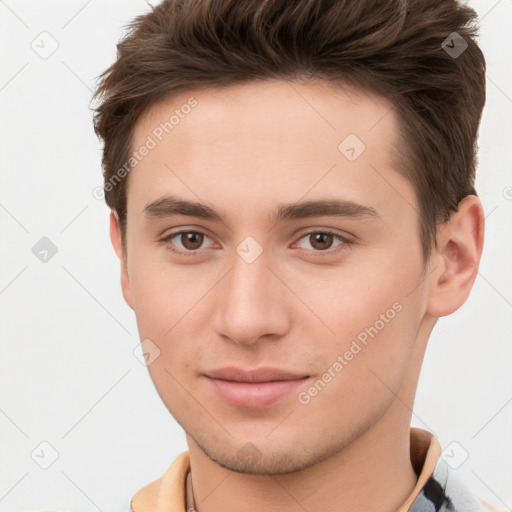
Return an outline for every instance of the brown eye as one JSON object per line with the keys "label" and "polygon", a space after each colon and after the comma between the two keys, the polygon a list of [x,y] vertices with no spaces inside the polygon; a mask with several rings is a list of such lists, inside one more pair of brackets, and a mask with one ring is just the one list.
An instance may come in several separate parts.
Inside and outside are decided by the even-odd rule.
{"label": "brown eye", "polygon": [[326,233],[315,233],[309,235],[311,244],[313,248],[320,250],[324,250],[330,248],[334,239],[333,235]]}
{"label": "brown eye", "polygon": [[201,249],[206,239],[210,239],[207,235],[201,232],[195,231],[178,231],[170,234],[164,237],[161,241],[173,252],[180,255],[192,255],[199,254],[199,249]]}
{"label": "brown eye", "polygon": [[180,241],[185,249],[190,250],[196,250],[201,246],[205,236],[201,233],[195,232],[181,232],[180,235]]}
{"label": "brown eye", "polygon": [[[311,252],[316,253],[327,252],[328,254],[332,254],[338,250],[341,250],[350,246],[350,241],[346,239],[342,236],[336,233],[328,231],[311,231],[313,232],[305,233],[299,240],[299,246],[303,248],[307,249]],[[303,240],[307,241],[310,247],[305,246],[300,244]],[[338,243],[334,244],[337,239]]]}

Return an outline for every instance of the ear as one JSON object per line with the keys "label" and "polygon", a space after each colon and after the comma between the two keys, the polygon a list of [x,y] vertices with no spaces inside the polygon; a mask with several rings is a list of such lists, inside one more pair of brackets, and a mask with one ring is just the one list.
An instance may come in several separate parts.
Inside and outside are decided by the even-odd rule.
{"label": "ear", "polygon": [[123,246],[121,229],[118,214],[113,208],[110,215],[110,236],[113,247],[120,261],[121,267],[121,286],[124,299],[131,309],[134,309],[133,306],[130,287],[130,282],[127,267],[127,256]]}
{"label": "ear", "polygon": [[459,204],[459,210],[452,213],[449,221],[441,225],[438,230],[438,248],[432,257],[431,268],[435,268],[430,277],[429,294],[427,306],[427,311],[433,316],[437,317],[449,315],[461,307],[467,300],[477,275],[483,247],[485,218],[482,205],[478,197],[474,195],[467,195]]}

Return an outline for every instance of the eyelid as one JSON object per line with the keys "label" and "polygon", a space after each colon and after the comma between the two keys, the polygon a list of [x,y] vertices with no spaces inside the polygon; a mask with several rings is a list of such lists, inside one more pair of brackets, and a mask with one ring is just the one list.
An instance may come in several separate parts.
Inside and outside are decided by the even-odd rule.
{"label": "eyelid", "polygon": [[[163,244],[170,244],[170,240],[175,237],[184,233],[194,233],[202,235],[208,238],[213,239],[203,229],[195,228],[181,228],[176,231],[171,231],[159,238],[159,242]],[[174,249],[170,249],[173,253],[181,255],[192,256],[199,254],[203,249],[199,249],[194,251],[188,250],[188,251],[177,248],[176,249],[172,248]]]}
{"label": "eyelid", "polygon": [[321,227],[309,227],[302,231],[301,231],[296,235],[298,240],[306,235],[316,233],[331,234],[341,238],[348,241],[355,241],[356,237],[352,235],[347,232],[338,230],[333,228]]}
{"label": "eyelid", "polygon": [[311,254],[323,256],[331,256],[335,255],[344,250],[350,248],[353,243],[355,243],[350,237],[335,230],[328,228],[308,228],[308,230],[299,234],[296,240],[293,245],[295,245],[301,240],[305,237],[314,234],[327,234],[333,236],[342,242],[342,243],[332,248],[327,249],[323,251],[319,250],[303,249]]}

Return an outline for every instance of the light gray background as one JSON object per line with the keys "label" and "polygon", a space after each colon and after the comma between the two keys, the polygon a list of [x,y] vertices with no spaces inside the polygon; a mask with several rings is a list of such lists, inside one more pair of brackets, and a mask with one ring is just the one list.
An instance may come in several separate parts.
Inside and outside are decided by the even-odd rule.
{"label": "light gray background", "polygon": [[[108,238],[108,208],[92,194],[101,183],[100,144],[93,131],[89,103],[96,76],[115,59],[116,45],[126,23],[149,8],[144,0],[5,1],[0,1],[0,67],[1,151],[0,223],[2,232],[0,278],[1,351],[0,367],[0,510],[9,512],[51,508],[78,512],[128,510],[131,496],[144,485],[160,476],[178,453],[187,449],[184,433],[160,402],[145,368],[133,354],[138,338],[134,314],[125,304],[120,291],[118,263]],[[440,319],[432,335],[420,379],[412,423],[436,433],[447,455],[460,462],[468,451],[468,458],[455,470],[477,494],[500,508],[512,508],[512,388],[511,384],[512,278],[512,167],[510,125],[512,118],[512,0],[470,1],[481,17],[481,44],[488,63],[488,97],[480,132],[480,161],[477,186],[487,217],[483,258],[473,291],[467,303],[455,314]],[[58,253],[45,264],[35,257],[31,248],[44,236],[57,246]],[[59,48],[45,59],[37,53],[52,50],[52,44]],[[47,470],[39,466],[51,463],[54,449],[59,457]]]}

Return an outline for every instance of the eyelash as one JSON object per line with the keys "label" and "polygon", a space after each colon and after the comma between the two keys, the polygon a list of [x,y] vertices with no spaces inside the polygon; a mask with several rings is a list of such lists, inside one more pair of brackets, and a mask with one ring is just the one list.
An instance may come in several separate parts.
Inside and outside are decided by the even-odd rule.
{"label": "eyelash", "polygon": [[[297,242],[308,236],[315,234],[322,234],[331,235],[343,243],[338,246],[336,246],[334,250],[330,249],[327,249],[323,251],[317,250],[305,250],[321,257],[327,256],[331,256],[349,248],[352,244],[352,242],[338,233],[325,229],[327,230],[315,230],[304,233],[298,238]],[[175,237],[184,233],[192,233],[204,235],[204,236],[209,238],[207,234],[201,231],[195,230],[182,230],[180,231],[174,232],[167,235],[161,239],[161,243],[169,243],[171,239],[175,238]],[[173,244],[169,244],[169,249],[176,254],[186,256],[194,256],[199,253],[200,249],[193,251],[185,251],[179,250],[173,247]]]}

